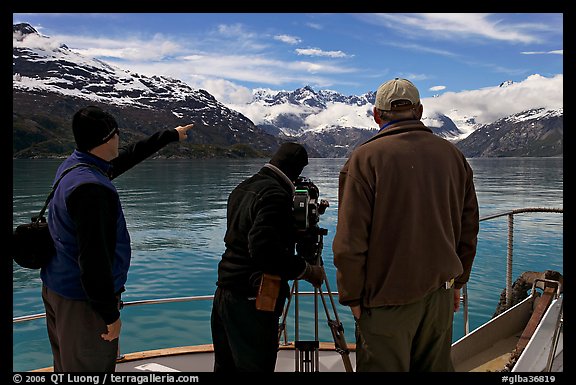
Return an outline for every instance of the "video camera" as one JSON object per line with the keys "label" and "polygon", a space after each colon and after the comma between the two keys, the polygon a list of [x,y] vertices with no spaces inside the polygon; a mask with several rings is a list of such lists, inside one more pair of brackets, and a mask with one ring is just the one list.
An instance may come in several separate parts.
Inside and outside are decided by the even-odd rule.
{"label": "video camera", "polygon": [[[323,278],[320,287],[314,287],[314,340],[310,341],[298,340],[299,321],[298,280],[294,280],[293,286],[279,326],[279,341],[283,334],[287,343],[286,330],[286,321],[290,305],[294,294],[295,312],[295,333],[297,340],[293,342],[296,354],[296,372],[304,371],[313,372],[319,371],[318,303],[321,302],[324,308],[328,325],[333,336],[335,349],[342,357],[343,363],[347,372],[354,372],[349,355],[350,351],[347,346],[344,336],[344,328],[338,317],[336,306],[323,265],[322,257],[323,241],[323,236],[327,234],[327,229],[318,226],[319,218],[329,205],[328,201],[323,199],[319,200],[319,189],[311,180],[305,177],[299,177],[295,182],[295,193],[293,203],[293,209],[296,225],[296,253],[305,259],[308,264],[321,267]],[[332,306],[332,313],[336,319],[331,319],[328,303]],[[323,284],[326,288],[326,293],[321,289]],[[325,294],[329,296],[329,301],[325,299]],[[321,301],[316,300],[319,294]]]}
{"label": "video camera", "polygon": [[306,259],[310,264],[317,264],[321,253],[323,244],[322,237],[327,234],[327,229],[318,227],[319,218],[329,206],[329,202],[324,199],[319,199],[319,189],[309,178],[301,176],[295,181],[295,192],[293,204],[297,233],[296,249],[298,254]]}

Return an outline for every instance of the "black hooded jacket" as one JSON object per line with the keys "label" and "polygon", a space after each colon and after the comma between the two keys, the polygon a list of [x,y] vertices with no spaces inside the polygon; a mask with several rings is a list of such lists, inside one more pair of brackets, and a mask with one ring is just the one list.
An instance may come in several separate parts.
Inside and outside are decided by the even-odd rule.
{"label": "black hooded jacket", "polygon": [[305,269],[306,264],[303,258],[295,255],[295,238],[296,232],[293,214],[293,187],[285,176],[276,167],[267,165],[254,175],[241,183],[233,190],[228,199],[227,214],[227,230],[224,238],[226,249],[218,266],[218,286],[230,289],[248,296],[256,296],[262,273],[279,275],[283,282],[281,294],[287,297],[289,288],[287,281],[297,278]]}

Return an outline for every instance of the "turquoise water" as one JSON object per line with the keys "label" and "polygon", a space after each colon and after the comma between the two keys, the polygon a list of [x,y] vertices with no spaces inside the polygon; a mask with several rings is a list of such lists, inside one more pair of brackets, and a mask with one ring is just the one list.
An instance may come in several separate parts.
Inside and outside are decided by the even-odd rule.
{"label": "turquoise water", "polygon": [[[148,160],[115,180],[125,212],[133,245],[133,259],[123,300],[127,302],[137,300],[205,295],[212,295],[215,289],[216,267],[223,249],[227,195],[238,183],[258,170],[266,160]],[[563,207],[563,161],[557,158],[498,158],[494,159],[471,159],[482,217],[521,207]],[[120,343],[122,353],[166,347],[211,343],[209,319],[211,304],[208,300],[143,306],[129,306],[122,310],[123,328]],[[507,217],[481,222],[478,252],[468,287],[470,302],[470,325],[471,331],[492,317],[505,283],[507,243]],[[563,270],[563,215],[544,213],[516,215],[515,222],[513,280],[524,271]],[[60,160],[13,160],[13,225],[25,222],[40,210]],[[336,292],[335,271],[332,261],[331,243],[335,232],[337,209],[337,177],[345,159],[312,159],[303,172],[320,188],[320,198],[328,200],[330,204],[320,221],[320,226],[329,230],[324,239],[323,258],[331,289]],[[23,371],[52,365],[50,349],[43,319],[13,325],[13,371]],[[39,272],[23,269],[13,264],[13,317],[44,312],[41,298]],[[310,301],[302,301],[299,320],[300,339],[313,338],[314,317]],[[336,310],[344,325],[346,342],[354,343],[353,321],[348,309],[337,305]],[[331,341],[332,337],[320,303],[319,331],[321,340]],[[454,341],[464,334],[462,310],[454,316]],[[289,316],[287,323],[288,333],[293,337],[295,320]],[[305,281],[299,286],[303,292],[312,288]]]}

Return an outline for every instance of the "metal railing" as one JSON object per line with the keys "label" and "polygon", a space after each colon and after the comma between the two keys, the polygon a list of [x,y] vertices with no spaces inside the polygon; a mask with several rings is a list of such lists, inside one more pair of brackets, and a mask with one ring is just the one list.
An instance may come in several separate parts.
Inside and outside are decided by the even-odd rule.
{"label": "metal railing", "polygon": [[[514,227],[514,215],[525,213],[563,213],[563,208],[522,208],[502,212],[480,218],[480,222],[506,216],[508,217],[507,257],[506,286],[506,304],[508,308],[511,304],[512,286],[512,274]],[[185,302],[204,300],[212,300],[214,295],[206,295],[202,296],[195,296],[155,299],[130,301],[121,303],[121,308],[124,307],[166,303]],[[469,321],[468,308],[469,310],[467,285],[463,285],[462,290],[461,301],[463,305],[464,335],[470,333],[469,326]],[[46,317],[44,312],[37,314],[22,316],[13,318],[13,323],[29,321]],[[306,296],[314,296],[315,292],[300,292],[299,295]],[[335,291],[333,295],[339,295]]]}
{"label": "metal railing", "polygon": [[[505,290],[506,296],[506,307],[509,308],[512,302],[512,274],[513,252],[514,228],[514,215],[525,213],[563,213],[563,208],[551,208],[535,207],[533,208],[525,208],[510,210],[487,216],[480,218],[480,222],[506,216],[508,218],[507,247],[506,276]],[[468,297],[467,285],[465,284],[462,288],[461,302],[463,303],[464,335],[469,334]]]}

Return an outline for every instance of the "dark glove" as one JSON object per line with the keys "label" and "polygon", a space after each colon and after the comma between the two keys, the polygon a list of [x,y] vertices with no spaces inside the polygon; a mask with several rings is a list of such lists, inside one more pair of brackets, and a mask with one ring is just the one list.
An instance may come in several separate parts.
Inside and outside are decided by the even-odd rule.
{"label": "dark glove", "polygon": [[324,271],[322,266],[313,265],[306,263],[306,267],[304,271],[299,278],[307,281],[316,287],[320,287],[322,285],[324,277]]}

